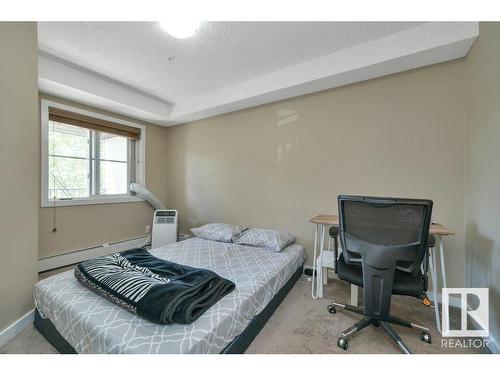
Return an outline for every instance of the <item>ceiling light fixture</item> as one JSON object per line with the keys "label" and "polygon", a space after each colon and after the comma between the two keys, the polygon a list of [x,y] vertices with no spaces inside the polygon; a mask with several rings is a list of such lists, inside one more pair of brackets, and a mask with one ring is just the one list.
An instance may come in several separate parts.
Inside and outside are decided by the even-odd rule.
{"label": "ceiling light fixture", "polygon": [[161,28],[170,35],[176,38],[185,39],[193,36],[199,28],[201,24],[199,21],[193,20],[184,19],[175,20],[161,21],[158,22]]}

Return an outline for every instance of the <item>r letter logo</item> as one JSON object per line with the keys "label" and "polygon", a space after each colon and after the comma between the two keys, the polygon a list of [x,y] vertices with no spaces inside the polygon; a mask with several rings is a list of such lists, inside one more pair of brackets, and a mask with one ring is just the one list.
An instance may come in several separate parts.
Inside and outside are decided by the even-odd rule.
{"label": "r letter logo", "polygon": [[[443,332],[444,337],[489,337],[489,303],[488,288],[443,288],[442,293],[442,310]],[[450,295],[453,298],[458,298],[460,302],[460,321],[457,327],[450,327]]]}

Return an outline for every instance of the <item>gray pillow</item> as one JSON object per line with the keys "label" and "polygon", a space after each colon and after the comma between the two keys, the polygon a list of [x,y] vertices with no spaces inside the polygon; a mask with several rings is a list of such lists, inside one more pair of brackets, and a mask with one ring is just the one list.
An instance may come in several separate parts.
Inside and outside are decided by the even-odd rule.
{"label": "gray pillow", "polygon": [[192,228],[191,231],[195,236],[199,238],[221,242],[225,242],[229,243],[232,242],[232,238],[240,235],[246,228],[241,226],[231,224],[217,223],[210,223],[196,228]]}
{"label": "gray pillow", "polygon": [[233,242],[242,245],[247,245],[251,246],[262,247],[268,250],[279,252],[292,243],[295,242],[295,237],[292,233],[269,229],[252,228],[242,232],[240,236],[233,239]]}

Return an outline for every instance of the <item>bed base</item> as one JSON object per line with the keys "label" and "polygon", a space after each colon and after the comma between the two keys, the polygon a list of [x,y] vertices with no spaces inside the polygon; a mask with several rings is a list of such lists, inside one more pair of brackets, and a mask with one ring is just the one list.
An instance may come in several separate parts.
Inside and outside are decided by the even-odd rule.
{"label": "bed base", "polygon": [[[303,273],[303,265],[295,271],[288,281],[278,292],[263,310],[263,311],[254,317],[250,322],[246,329],[222,350],[220,354],[243,354],[267,322]],[[37,309],[35,309],[34,327],[59,353],[66,354],[78,354],[75,350],[64,338],[57,330],[53,323],[48,319],[43,318]]]}

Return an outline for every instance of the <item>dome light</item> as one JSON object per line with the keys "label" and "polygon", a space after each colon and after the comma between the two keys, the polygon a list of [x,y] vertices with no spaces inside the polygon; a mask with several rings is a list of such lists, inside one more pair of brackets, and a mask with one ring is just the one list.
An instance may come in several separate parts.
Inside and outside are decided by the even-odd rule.
{"label": "dome light", "polygon": [[193,20],[184,19],[175,20],[161,21],[158,22],[161,28],[170,35],[176,38],[183,39],[189,38],[193,36],[199,28],[201,23],[199,21]]}

